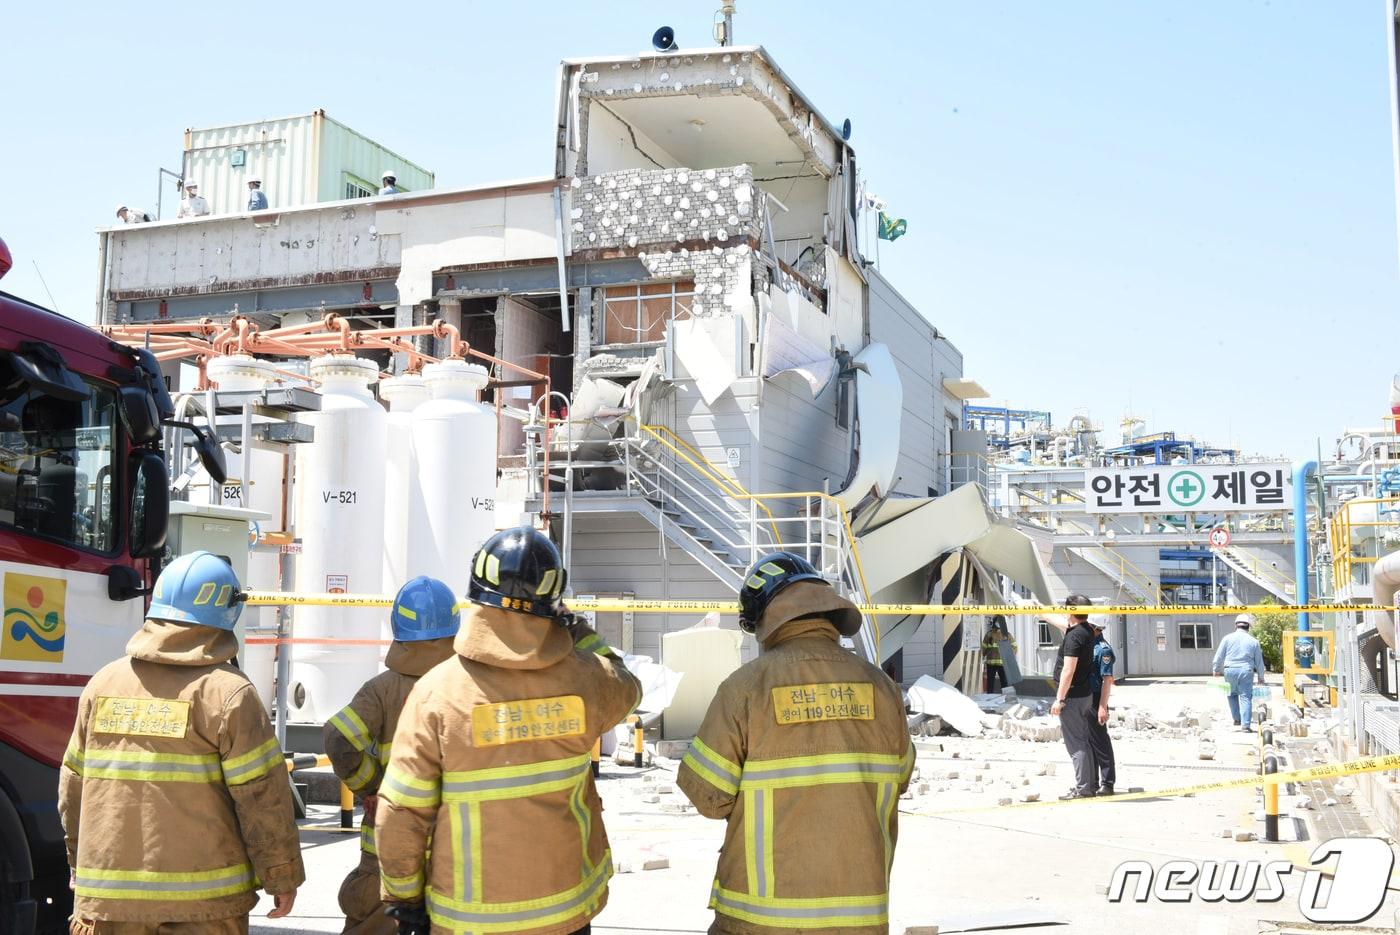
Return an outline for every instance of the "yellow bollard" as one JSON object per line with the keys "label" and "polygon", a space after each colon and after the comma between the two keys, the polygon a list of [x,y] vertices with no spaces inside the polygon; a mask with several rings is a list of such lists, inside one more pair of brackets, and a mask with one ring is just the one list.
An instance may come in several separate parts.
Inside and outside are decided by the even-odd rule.
{"label": "yellow bollard", "polygon": [[600,774],[601,742],[600,737],[593,746],[591,755],[592,765],[592,775],[597,778]]}
{"label": "yellow bollard", "polygon": [[354,805],[352,792],[343,781],[340,785],[340,828],[348,830],[353,830],[353,811]]}
{"label": "yellow bollard", "polygon": [[631,718],[634,730],[634,768],[642,768],[644,764],[644,731],[640,715],[632,715]]}

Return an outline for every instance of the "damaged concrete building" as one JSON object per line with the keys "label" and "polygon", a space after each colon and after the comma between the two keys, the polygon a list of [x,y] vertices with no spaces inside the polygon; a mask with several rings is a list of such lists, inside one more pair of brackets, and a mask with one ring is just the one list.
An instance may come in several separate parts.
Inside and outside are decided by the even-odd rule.
{"label": "damaged concrete building", "polygon": [[[1002,599],[1010,588],[1049,601],[1040,563],[1028,538],[989,511],[978,484],[953,485],[950,456],[964,398],[981,392],[964,374],[962,353],[863,258],[855,151],[760,47],[733,47],[564,61],[559,72],[556,145],[551,176],[477,188],[430,191],[102,231],[101,323],[226,319],[235,310],[271,328],[341,311],[358,330],[446,320],[472,345],[549,376],[550,395],[496,373],[486,393],[500,406],[498,526],[541,514],[566,552],[573,594],[643,599],[732,599],[752,558],[776,547],[802,552],[853,599],[899,603]],[[927,673],[978,691],[983,621],[950,616],[870,617],[857,647],[909,681]],[[629,652],[659,657],[661,634],[694,625],[695,613],[627,613],[597,614],[603,635]]]}

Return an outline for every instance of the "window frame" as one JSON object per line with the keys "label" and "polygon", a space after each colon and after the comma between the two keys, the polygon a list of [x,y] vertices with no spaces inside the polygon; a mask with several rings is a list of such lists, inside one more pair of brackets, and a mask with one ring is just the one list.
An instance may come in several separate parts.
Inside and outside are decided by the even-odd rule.
{"label": "window frame", "polygon": [[[1178,649],[1182,651],[1209,651],[1215,649],[1214,638],[1214,627],[1211,623],[1195,622],[1178,622]],[[1185,637],[1189,627],[1192,639],[1192,646],[1185,646]],[[1205,635],[1205,645],[1201,645],[1201,635],[1203,631]]]}
{"label": "window frame", "polygon": [[1042,619],[1037,622],[1037,647],[1042,649],[1054,647],[1056,644],[1054,640],[1053,629],[1050,623]]}
{"label": "window frame", "polygon": [[[602,288],[602,309],[599,348],[639,348],[665,346],[667,326],[674,321],[691,319],[697,294],[694,279],[655,280],[628,284],[610,285]],[[617,340],[610,333],[614,306],[624,306],[630,303],[634,311],[631,325],[619,321],[616,327],[630,331],[635,335],[650,334],[659,323],[661,332],[660,338],[647,340]],[[669,298],[671,306],[665,315],[642,328],[645,302]],[[643,292],[657,287],[669,287],[667,291]]]}
{"label": "window frame", "polygon": [[[109,520],[112,532],[108,550],[26,527],[0,519],[0,534],[7,534],[19,539],[30,539],[108,558],[121,556],[125,552],[129,518],[125,515],[126,495],[125,484],[129,469],[126,462],[129,451],[119,409],[120,405],[117,389],[114,385],[78,374],[83,381],[93,392],[94,400],[83,405],[96,405],[95,398],[98,394],[105,394],[108,398],[110,440],[107,481]],[[90,481],[95,504],[101,469],[100,465],[96,474]],[[93,429],[93,424],[74,429],[75,434]]]}

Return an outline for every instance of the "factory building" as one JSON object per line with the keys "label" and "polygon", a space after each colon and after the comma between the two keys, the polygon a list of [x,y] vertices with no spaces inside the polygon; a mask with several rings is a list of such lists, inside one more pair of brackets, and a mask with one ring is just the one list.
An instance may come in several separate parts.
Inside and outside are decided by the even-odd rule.
{"label": "factory building", "polygon": [[[547,524],[567,555],[574,595],[647,599],[732,599],[749,562],[775,547],[801,551],[853,599],[890,602],[972,602],[1014,591],[1051,600],[1032,540],[987,508],[984,487],[954,477],[963,401],[986,394],[964,371],[963,354],[865,258],[855,150],[760,47],[730,47],[565,61],[559,71],[553,175],[486,186],[314,203],[246,216],[220,216],[101,231],[101,324],[130,329],[156,324],[166,336],[243,316],[251,353],[277,357],[276,347],[256,345],[256,332],[314,328],[327,313],[339,313],[355,340],[440,321],[476,349],[516,369],[494,365],[482,399],[498,412],[496,525],[533,519]],[[946,616],[869,619],[856,648],[908,682],[927,672],[974,691],[979,686],[982,621]],[[697,614],[617,613],[597,615],[599,630],[625,651],[661,657],[663,634],[696,624]],[[361,343],[356,352],[388,372],[413,368],[412,356]],[[410,339],[418,355],[444,356],[445,340],[420,333]]]}

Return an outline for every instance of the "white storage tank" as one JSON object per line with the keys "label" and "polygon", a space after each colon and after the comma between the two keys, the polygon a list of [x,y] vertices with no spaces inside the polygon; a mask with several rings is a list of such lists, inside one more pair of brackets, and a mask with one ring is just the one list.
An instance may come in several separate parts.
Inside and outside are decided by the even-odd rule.
{"label": "white storage tank", "polygon": [[[369,388],[378,378],[378,368],[372,361],[346,356],[329,356],[311,362],[310,376],[321,384],[322,410],[302,416],[314,426],[315,440],[298,451],[299,512],[296,522],[303,549],[297,561],[297,592],[378,593],[383,581],[384,492],[387,415]],[[381,621],[386,612],[379,608],[342,608],[330,606],[297,606],[293,632],[296,639],[340,639],[372,641],[365,645],[293,645],[289,714],[297,722],[322,723],[347,703],[357,689],[379,670]]]}
{"label": "white storage tank", "polygon": [[720,684],[742,664],[741,651],[745,634],[739,631],[700,625],[662,635],[661,664],[682,676],[670,705],[666,708],[663,718],[663,735],[665,739],[681,739],[695,736]]}
{"label": "white storage tank", "polygon": [[408,567],[410,575],[430,575],[446,582],[456,595],[465,595],[470,575],[470,560],[478,548],[495,531],[496,455],[497,425],[493,410],[476,401],[487,382],[486,368],[454,358],[424,367],[424,379],[432,398],[412,412],[413,451],[417,466],[419,494],[410,503],[407,543]]}
{"label": "white storage tank", "polygon": [[[243,478],[243,456],[231,452],[227,453],[229,481],[223,487],[222,505],[232,507],[242,506],[267,515],[279,529],[283,512],[284,457],[273,451],[255,448],[251,452],[251,477]],[[242,353],[212,358],[206,366],[207,375],[221,393],[261,391],[275,384],[278,378],[271,364]],[[273,702],[276,644],[255,643],[245,647],[242,664],[265,706],[270,710]],[[282,589],[278,577],[279,553],[271,550],[251,550],[251,539],[243,587],[254,590],[276,591]],[[239,621],[245,634],[255,632],[262,636],[276,636],[277,609],[272,607],[247,607]]]}
{"label": "white storage tank", "polygon": [[[412,412],[430,398],[428,386],[420,374],[404,374],[382,380],[379,387],[380,398],[388,403],[386,456],[385,461],[385,505],[382,592],[392,594],[413,576],[407,570],[407,535],[412,501],[419,496],[416,464],[412,444]],[[383,624],[384,632],[389,633],[389,622],[386,615]]]}

